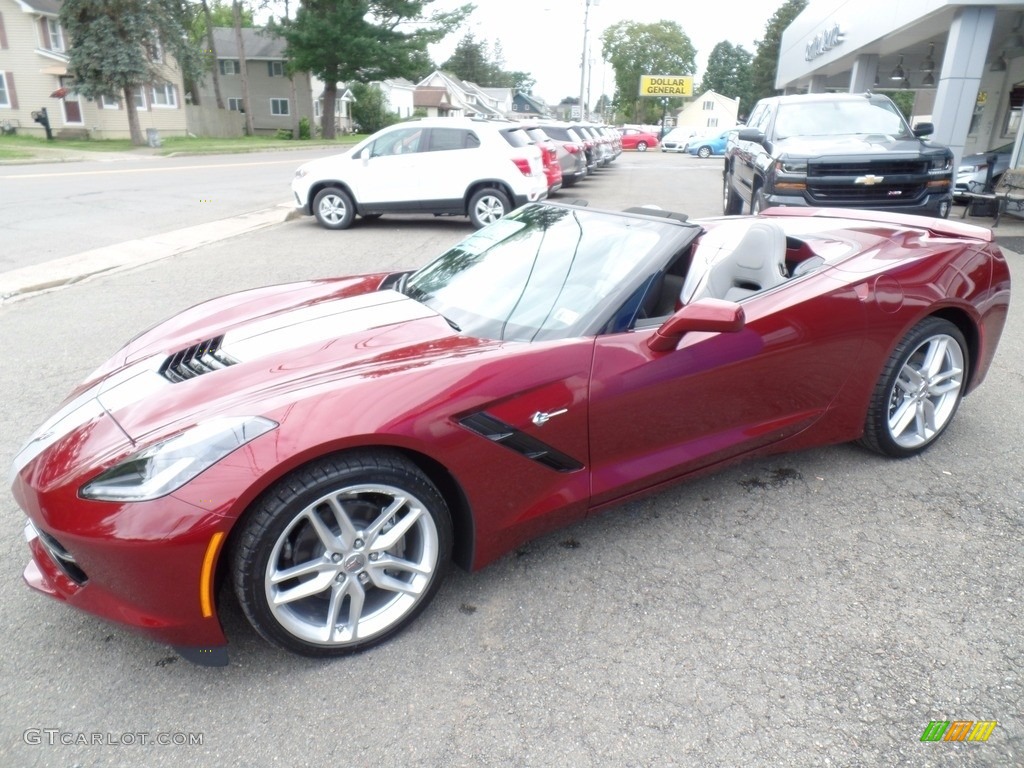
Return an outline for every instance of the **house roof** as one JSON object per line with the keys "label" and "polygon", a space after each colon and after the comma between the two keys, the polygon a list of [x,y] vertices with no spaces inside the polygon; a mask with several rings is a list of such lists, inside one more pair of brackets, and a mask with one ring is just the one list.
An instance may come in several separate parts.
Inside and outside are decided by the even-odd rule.
{"label": "house roof", "polygon": [[23,10],[42,14],[52,16],[58,15],[60,7],[60,0],[16,0]]}
{"label": "house roof", "polygon": [[546,104],[533,96],[524,92],[519,92],[513,97],[521,100],[531,107],[531,109],[541,114],[547,114],[548,110]]}
{"label": "house roof", "polygon": [[415,107],[433,107],[445,109],[451,109],[452,107],[448,100],[449,95],[446,88],[440,87],[419,86],[414,90],[413,103]]}
{"label": "house roof", "polygon": [[[284,60],[286,44],[283,38],[271,35],[264,28],[243,28],[241,32],[246,58],[250,60]],[[213,32],[218,59],[233,59],[239,57],[234,28],[214,27]]]}

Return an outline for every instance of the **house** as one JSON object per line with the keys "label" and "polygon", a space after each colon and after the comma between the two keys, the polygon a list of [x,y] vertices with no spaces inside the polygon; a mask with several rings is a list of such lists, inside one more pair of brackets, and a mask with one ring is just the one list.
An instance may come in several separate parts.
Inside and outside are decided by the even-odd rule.
{"label": "house", "polygon": [[[45,110],[53,134],[58,137],[110,139],[131,137],[123,96],[88,99],[76,93],[73,78],[68,75],[68,41],[59,21],[60,0],[0,0],[0,129],[44,136],[44,127],[33,119],[33,114]],[[161,76],[158,81],[136,89],[134,97],[142,130],[154,129],[163,135],[183,135],[187,132],[181,72],[159,49],[152,54]]]}
{"label": "house", "polygon": [[[353,132],[355,129],[351,106],[356,100],[351,90],[343,82],[338,82],[336,86],[335,107],[335,124],[336,134],[345,134]],[[313,121],[318,128],[322,130],[322,121],[325,83],[315,75],[310,77],[312,93]]]}
{"label": "house", "polygon": [[427,117],[437,117],[460,116],[461,112],[454,107],[452,103],[454,101],[447,89],[443,87],[417,86],[414,92],[414,109],[423,110]]}
{"label": "house", "polygon": [[543,102],[529,94],[520,91],[513,96],[512,103],[512,110],[515,117],[521,119],[528,118],[551,117],[551,112]]}
{"label": "house", "polygon": [[403,120],[412,117],[416,108],[415,99],[416,85],[402,77],[372,82],[372,86],[378,88],[384,96],[388,111]]}
{"label": "house", "polygon": [[739,98],[733,99],[724,96],[712,90],[708,90],[688,103],[676,113],[676,127],[690,129],[700,136],[716,129],[723,130],[737,125],[739,107]]}
{"label": "house", "polygon": [[[463,81],[451,74],[440,70],[436,70],[419,82],[416,87],[417,91],[423,88],[444,89],[447,95],[447,115],[454,116],[501,118],[506,117],[505,113],[498,108],[498,100],[473,83]],[[430,115],[430,106],[417,104],[417,106],[426,106]],[[443,108],[437,105],[438,115]]]}
{"label": "house", "polygon": [[[314,124],[313,86],[309,73],[294,73],[294,91],[287,72],[285,52],[285,41],[261,28],[242,28],[242,43],[246,61],[250,104],[255,134],[275,133],[279,129],[292,130],[294,114],[307,118]],[[221,93],[226,109],[243,112],[243,98],[240,56],[234,28],[215,27],[213,33]],[[212,77],[207,76],[199,88],[199,103],[208,106],[216,105]]]}

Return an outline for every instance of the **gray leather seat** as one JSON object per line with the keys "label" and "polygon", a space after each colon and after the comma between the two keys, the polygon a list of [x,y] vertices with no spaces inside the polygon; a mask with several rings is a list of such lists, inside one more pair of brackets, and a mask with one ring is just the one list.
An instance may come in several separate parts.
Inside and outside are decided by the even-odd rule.
{"label": "gray leather seat", "polygon": [[709,297],[731,301],[738,301],[752,294],[769,289],[787,280],[785,260],[786,252],[786,237],[780,226],[772,220],[756,220],[750,224],[749,228],[732,251],[711,265],[689,301]]}

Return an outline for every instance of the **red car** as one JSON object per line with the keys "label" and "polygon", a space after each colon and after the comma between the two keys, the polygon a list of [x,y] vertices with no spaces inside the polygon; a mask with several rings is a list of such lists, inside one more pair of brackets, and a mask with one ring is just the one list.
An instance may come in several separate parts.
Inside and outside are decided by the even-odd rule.
{"label": "red car", "polygon": [[201,304],[139,335],[88,378],[17,454],[12,474],[14,496],[27,515],[28,585],[77,607],[138,629],[200,664],[226,664],[226,640],[218,616],[218,585],[228,582],[255,630],[272,643],[309,656],[339,655],[381,642],[411,621],[434,596],[450,561],[475,570],[540,534],[665,485],[748,457],[854,440],[886,455],[907,456],[928,448],[950,424],[961,400],[985,379],[1004,324],[1011,290],[1008,267],[989,230],[940,219],[840,210],[773,208],[760,216],[687,221],[680,215],[645,209],[616,213],[551,203],[530,204],[474,234],[417,272],[321,280],[250,290]]}
{"label": "red car", "polygon": [[634,149],[641,152],[645,152],[649,148],[657,147],[659,143],[658,136],[648,132],[633,128],[624,128],[619,130],[623,150],[630,150]]}

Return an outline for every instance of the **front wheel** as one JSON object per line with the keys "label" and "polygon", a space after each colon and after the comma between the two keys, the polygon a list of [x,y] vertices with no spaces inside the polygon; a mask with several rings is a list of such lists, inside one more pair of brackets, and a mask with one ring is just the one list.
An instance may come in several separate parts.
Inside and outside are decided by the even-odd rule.
{"label": "front wheel", "polygon": [[640,141],[636,146],[637,151],[641,152],[645,152],[648,148],[648,144],[644,141]]}
{"label": "front wheel", "polygon": [[350,228],[355,216],[355,206],[350,196],[343,190],[337,187],[327,187],[319,192],[314,199],[313,208],[314,215],[320,224],[329,229],[340,230]]}
{"label": "front wheel", "polygon": [[757,215],[768,207],[765,197],[759,188],[755,192],[751,201],[751,211],[752,215]]}
{"label": "front wheel", "polygon": [[477,192],[471,197],[468,208],[468,215],[474,227],[481,228],[503,217],[511,211],[511,204],[507,196],[499,190],[492,188],[486,188]]}
{"label": "front wheel", "polygon": [[247,618],[260,635],[275,645],[306,656],[334,656],[362,650],[385,640],[409,623],[425,608],[438,589],[451,554],[453,533],[449,512],[443,498],[427,477],[400,455],[384,451],[364,451],[322,458],[290,474],[261,498],[233,546],[232,561],[235,592]]}
{"label": "front wheel", "polygon": [[947,320],[931,317],[923,320],[911,329],[895,348],[881,373],[870,402],[861,443],[872,450],[891,456],[904,457],[919,453],[933,443],[949,425],[959,406],[967,379],[967,345],[963,335],[957,327]]}
{"label": "front wheel", "polygon": [[738,215],[742,213],[743,201],[733,188],[731,181],[732,175],[727,172],[723,174],[723,213],[726,215]]}
{"label": "front wheel", "polygon": [[706,146],[703,146],[698,149],[698,156],[703,159],[710,157],[712,153],[710,148]]}

